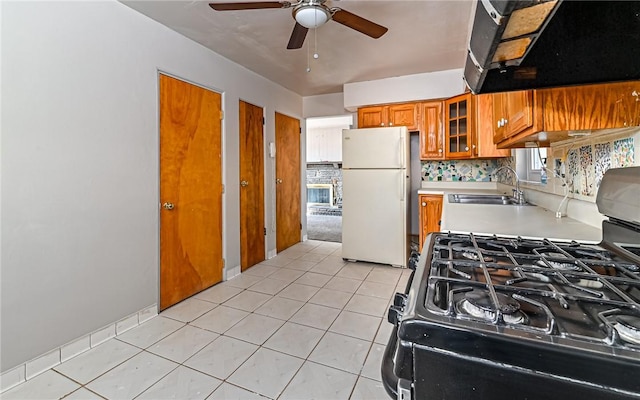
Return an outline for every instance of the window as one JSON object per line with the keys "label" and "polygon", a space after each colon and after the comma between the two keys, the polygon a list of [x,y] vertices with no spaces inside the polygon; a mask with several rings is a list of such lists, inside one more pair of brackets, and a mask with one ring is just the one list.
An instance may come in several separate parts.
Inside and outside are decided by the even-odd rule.
{"label": "window", "polygon": [[542,182],[544,180],[541,178],[546,177],[548,172],[544,169],[546,165],[547,161],[547,148],[532,148],[527,150],[527,172],[526,179],[530,181],[538,182]]}
{"label": "window", "polygon": [[520,149],[516,150],[516,163],[518,175],[525,181],[538,182],[546,182],[546,180],[542,178],[548,176],[549,172],[544,168],[547,164],[547,148],[528,148],[526,149]]}

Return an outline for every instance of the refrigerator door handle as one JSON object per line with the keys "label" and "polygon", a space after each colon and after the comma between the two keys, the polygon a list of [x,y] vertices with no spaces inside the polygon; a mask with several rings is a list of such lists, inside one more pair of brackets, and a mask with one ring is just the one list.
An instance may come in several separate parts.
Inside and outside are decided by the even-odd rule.
{"label": "refrigerator door handle", "polygon": [[406,180],[405,170],[401,170],[401,178],[402,184],[400,200],[403,202],[405,201],[406,183],[407,178]]}
{"label": "refrigerator door handle", "polygon": [[405,150],[406,152],[405,145],[405,140],[404,134],[400,133],[400,142],[399,140],[400,147],[400,157],[401,155],[400,162],[400,168],[406,168],[405,161]]}

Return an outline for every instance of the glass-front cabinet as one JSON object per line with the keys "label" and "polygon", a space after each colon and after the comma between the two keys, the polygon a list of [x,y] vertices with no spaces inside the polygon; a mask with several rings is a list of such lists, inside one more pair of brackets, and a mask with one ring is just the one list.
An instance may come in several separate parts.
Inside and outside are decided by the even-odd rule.
{"label": "glass-front cabinet", "polygon": [[471,93],[468,93],[445,100],[445,150],[447,159],[464,158],[469,158],[474,155],[475,147],[475,127],[473,103],[474,99]]}

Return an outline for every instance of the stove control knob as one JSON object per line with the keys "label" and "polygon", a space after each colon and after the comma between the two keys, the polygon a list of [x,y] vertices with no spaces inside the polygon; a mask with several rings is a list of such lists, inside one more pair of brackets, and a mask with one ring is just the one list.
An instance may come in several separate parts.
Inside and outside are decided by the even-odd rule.
{"label": "stove control knob", "polygon": [[407,302],[407,295],[403,293],[395,293],[394,298],[394,306],[399,307],[403,309]]}
{"label": "stove control knob", "polygon": [[390,306],[388,313],[388,322],[389,322],[395,326],[398,326],[401,319],[401,316],[402,312],[400,308],[396,306]]}

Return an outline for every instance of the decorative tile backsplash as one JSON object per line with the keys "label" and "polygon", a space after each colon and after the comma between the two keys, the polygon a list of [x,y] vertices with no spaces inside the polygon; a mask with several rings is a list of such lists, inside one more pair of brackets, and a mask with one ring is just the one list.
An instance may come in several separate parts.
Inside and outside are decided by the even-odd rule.
{"label": "decorative tile backsplash", "polygon": [[634,146],[634,136],[622,139],[600,142],[594,140],[590,143],[584,144],[577,148],[554,148],[552,152],[554,156],[559,154],[560,161],[550,165],[562,166],[562,154],[566,151],[567,157],[566,179],[571,193],[589,197],[595,197],[605,172],[610,168],[630,167],[636,165]]}
{"label": "decorative tile backsplash", "polygon": [[[548,150],[547,166],[563,174],[569,188],[569,192],[584,200],[594,200],[605,172],[610,168],[617,168],[635,166],[640,166],[640,162],[635,155],[635,148],[640,142],[640,130],[626,129],[628,130],[603,133],[598,132],[594,136],[567,143],[555,145]],[[492,175],[497,169],[503,166],[507,166],[516,169],[516,161],[514,157],[493,160],[423,161],[422,166],[422,181],[443,181],[452,182],[457,181],[480,182],[496,181],[507,184],[515,185],[514,175],[505,168]],[[550,179],[544,184],[524,185],[537,190],[550,193],[564,194],[563,179]]]}
{"label": "decorative tile backsplash", "polygon": [[426,161],[422,163],[422,181],[443,181],[450,182],[454,181],[477,182],[490,182],[490,175],[498,168],[498,164],[496,160],[449,160],[447,161]]}

